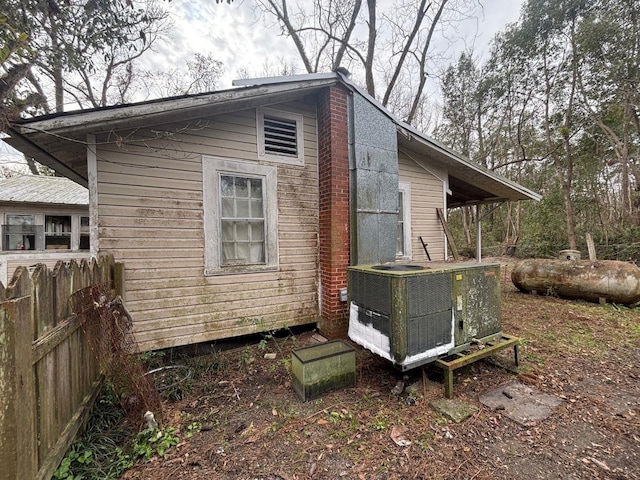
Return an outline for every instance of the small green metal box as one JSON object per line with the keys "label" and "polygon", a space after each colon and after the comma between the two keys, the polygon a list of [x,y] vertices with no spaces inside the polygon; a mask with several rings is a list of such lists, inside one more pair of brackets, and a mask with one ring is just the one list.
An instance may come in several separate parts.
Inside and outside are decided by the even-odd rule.
{"label": "small green metal box", "polygon": [[356,381],[355,372],[355,349],[341,340],[331,341],[297,349],[292,352],[292,362],[293,388],[303,401],[314,399],[329,391],[347,387],[355,386]]}

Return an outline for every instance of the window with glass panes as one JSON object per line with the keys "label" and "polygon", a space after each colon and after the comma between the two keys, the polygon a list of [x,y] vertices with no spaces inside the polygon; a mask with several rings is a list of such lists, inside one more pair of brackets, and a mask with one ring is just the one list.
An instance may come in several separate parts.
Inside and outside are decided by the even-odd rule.
{"label": "window with glass panes", "polygon": [[265,220],[263,182],[261,178],[220,174],[220,219],[221,247],[220,262],[222,266],[261,264],[265,264]]}
{"label": "window with glass panes", "polygon": [[33,215],[7,214],[5,218],[6,223],[3,227],[4,232],[3,239],[3,250],[36,250],[37,228]]}

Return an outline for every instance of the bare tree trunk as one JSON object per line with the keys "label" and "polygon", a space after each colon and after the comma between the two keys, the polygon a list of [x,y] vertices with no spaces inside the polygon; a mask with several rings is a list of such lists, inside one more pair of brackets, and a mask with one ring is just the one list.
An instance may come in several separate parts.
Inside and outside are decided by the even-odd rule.
{"label": "bare tree trunk", "polygon": [[286,28],[287,32],[292,38],[300,56],[308,73],[313,73],[314,70],[308,57],[301,39],[296,30],[293,26],[289,17],[286,0],[283,0],[280,6],[276,0],[267,0],[268,5],[272,8],[268,9],[273,12],[281,23]]}
{"label": "bare tree trunk", "polygon": [[383,105],[386,106],[404,65],[405,60],[409,53],[414,40],[421,26],[427,12],[431,5],[426,6],[426,0],[421,0],[417,13],[416,20],[403,48],[398,63],[397,63],[391,78],[388,83],[382,102]]}
{"label": "bare tree trunk", "polygon": [[356,21],[360,11],[362,3],[362,0],[356,0],[348,27],[346,32],[344,41],[342,41],[339,48],[334,60],[332,70],[336,71],[335,70],[342,65],[341,64],[343,58],[348,46],[351,35],[356,25]]}
{"label": "bare tree trunk", "polygon": [[367,52],[365,64],[365,78],[367,91],[371,96],[375,98],[375,89],[373,73],[373,63],[375,48],[376,34],[376,0],[367,0],[368,10],[368,37]]}
{"label": "bare tree trunk", "polygon": [[55,101],[55,109],[56,113],[60,113],[64,111],[64,98],[63,75],[59,54],[60,48],[58,36],[58,27],[56,18],[52,11],[49,11],[50,33],[52,49],[54,53],[54,63],[52,66],[52,76],[54,81]]}
{"label": "bare tree trunk", "polygon": [[443,12],[445,6],[448,0],[442,0],[442,1],[430,27],[429,32],[421,53],[420,64],[420,77],[418,90],[415,96],[409,113],[407,117],[407,123],[412,124],[416,116],[422,97],[427,77],[427,55],[435,29]]}

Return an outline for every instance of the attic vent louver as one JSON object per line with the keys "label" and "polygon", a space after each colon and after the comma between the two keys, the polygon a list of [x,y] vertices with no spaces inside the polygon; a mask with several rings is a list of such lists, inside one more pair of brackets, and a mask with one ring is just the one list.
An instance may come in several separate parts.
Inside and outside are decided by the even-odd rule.
{"label": "attic vent louver", "polygon": [[265,152],[281,155],[289,155],[298,156],[297,131],[297,122],[294,120],[280,118],[264,114],[264,144]]}

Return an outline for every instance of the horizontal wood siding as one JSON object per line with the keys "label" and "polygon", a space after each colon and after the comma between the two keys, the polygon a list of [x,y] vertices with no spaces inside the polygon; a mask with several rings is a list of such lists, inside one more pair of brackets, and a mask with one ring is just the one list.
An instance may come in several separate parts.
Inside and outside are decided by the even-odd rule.
{"label": "horizontal wood siding", "polygon": [[315,106],[299,103],[275,106],[304,116],[305,167],[266,162],[260,164],[277,166],[279,271],[211,276],[204,276],[204,247],[202,177],[202,155],[215,156],[234,160],[257,162],[256,112],[252,110],[223,115],[185,125],[167,125],[153,131],[137,131],[98,139],[99,246],[101,254],[111,254],[125,265],[126,301],[134,320],[134,329],[142,350],[149,350],[241,335],[258,331],[315,322],[318,316],[317,281],[318,217],[318,178]]}
{"label": "horizontal wood siding", "polygon": [[444,233],[437,216],[436,208],[445,208],[444,201],[444,189],[442,181],[402,153],[399,153],[399,181],[410,183],[411,187],[411,238],[412,260],[419,263],[427,261],[427,257],[419,240],[420,235],[428,245],[428,251],[433,261],[442,261],[445,257]]}

